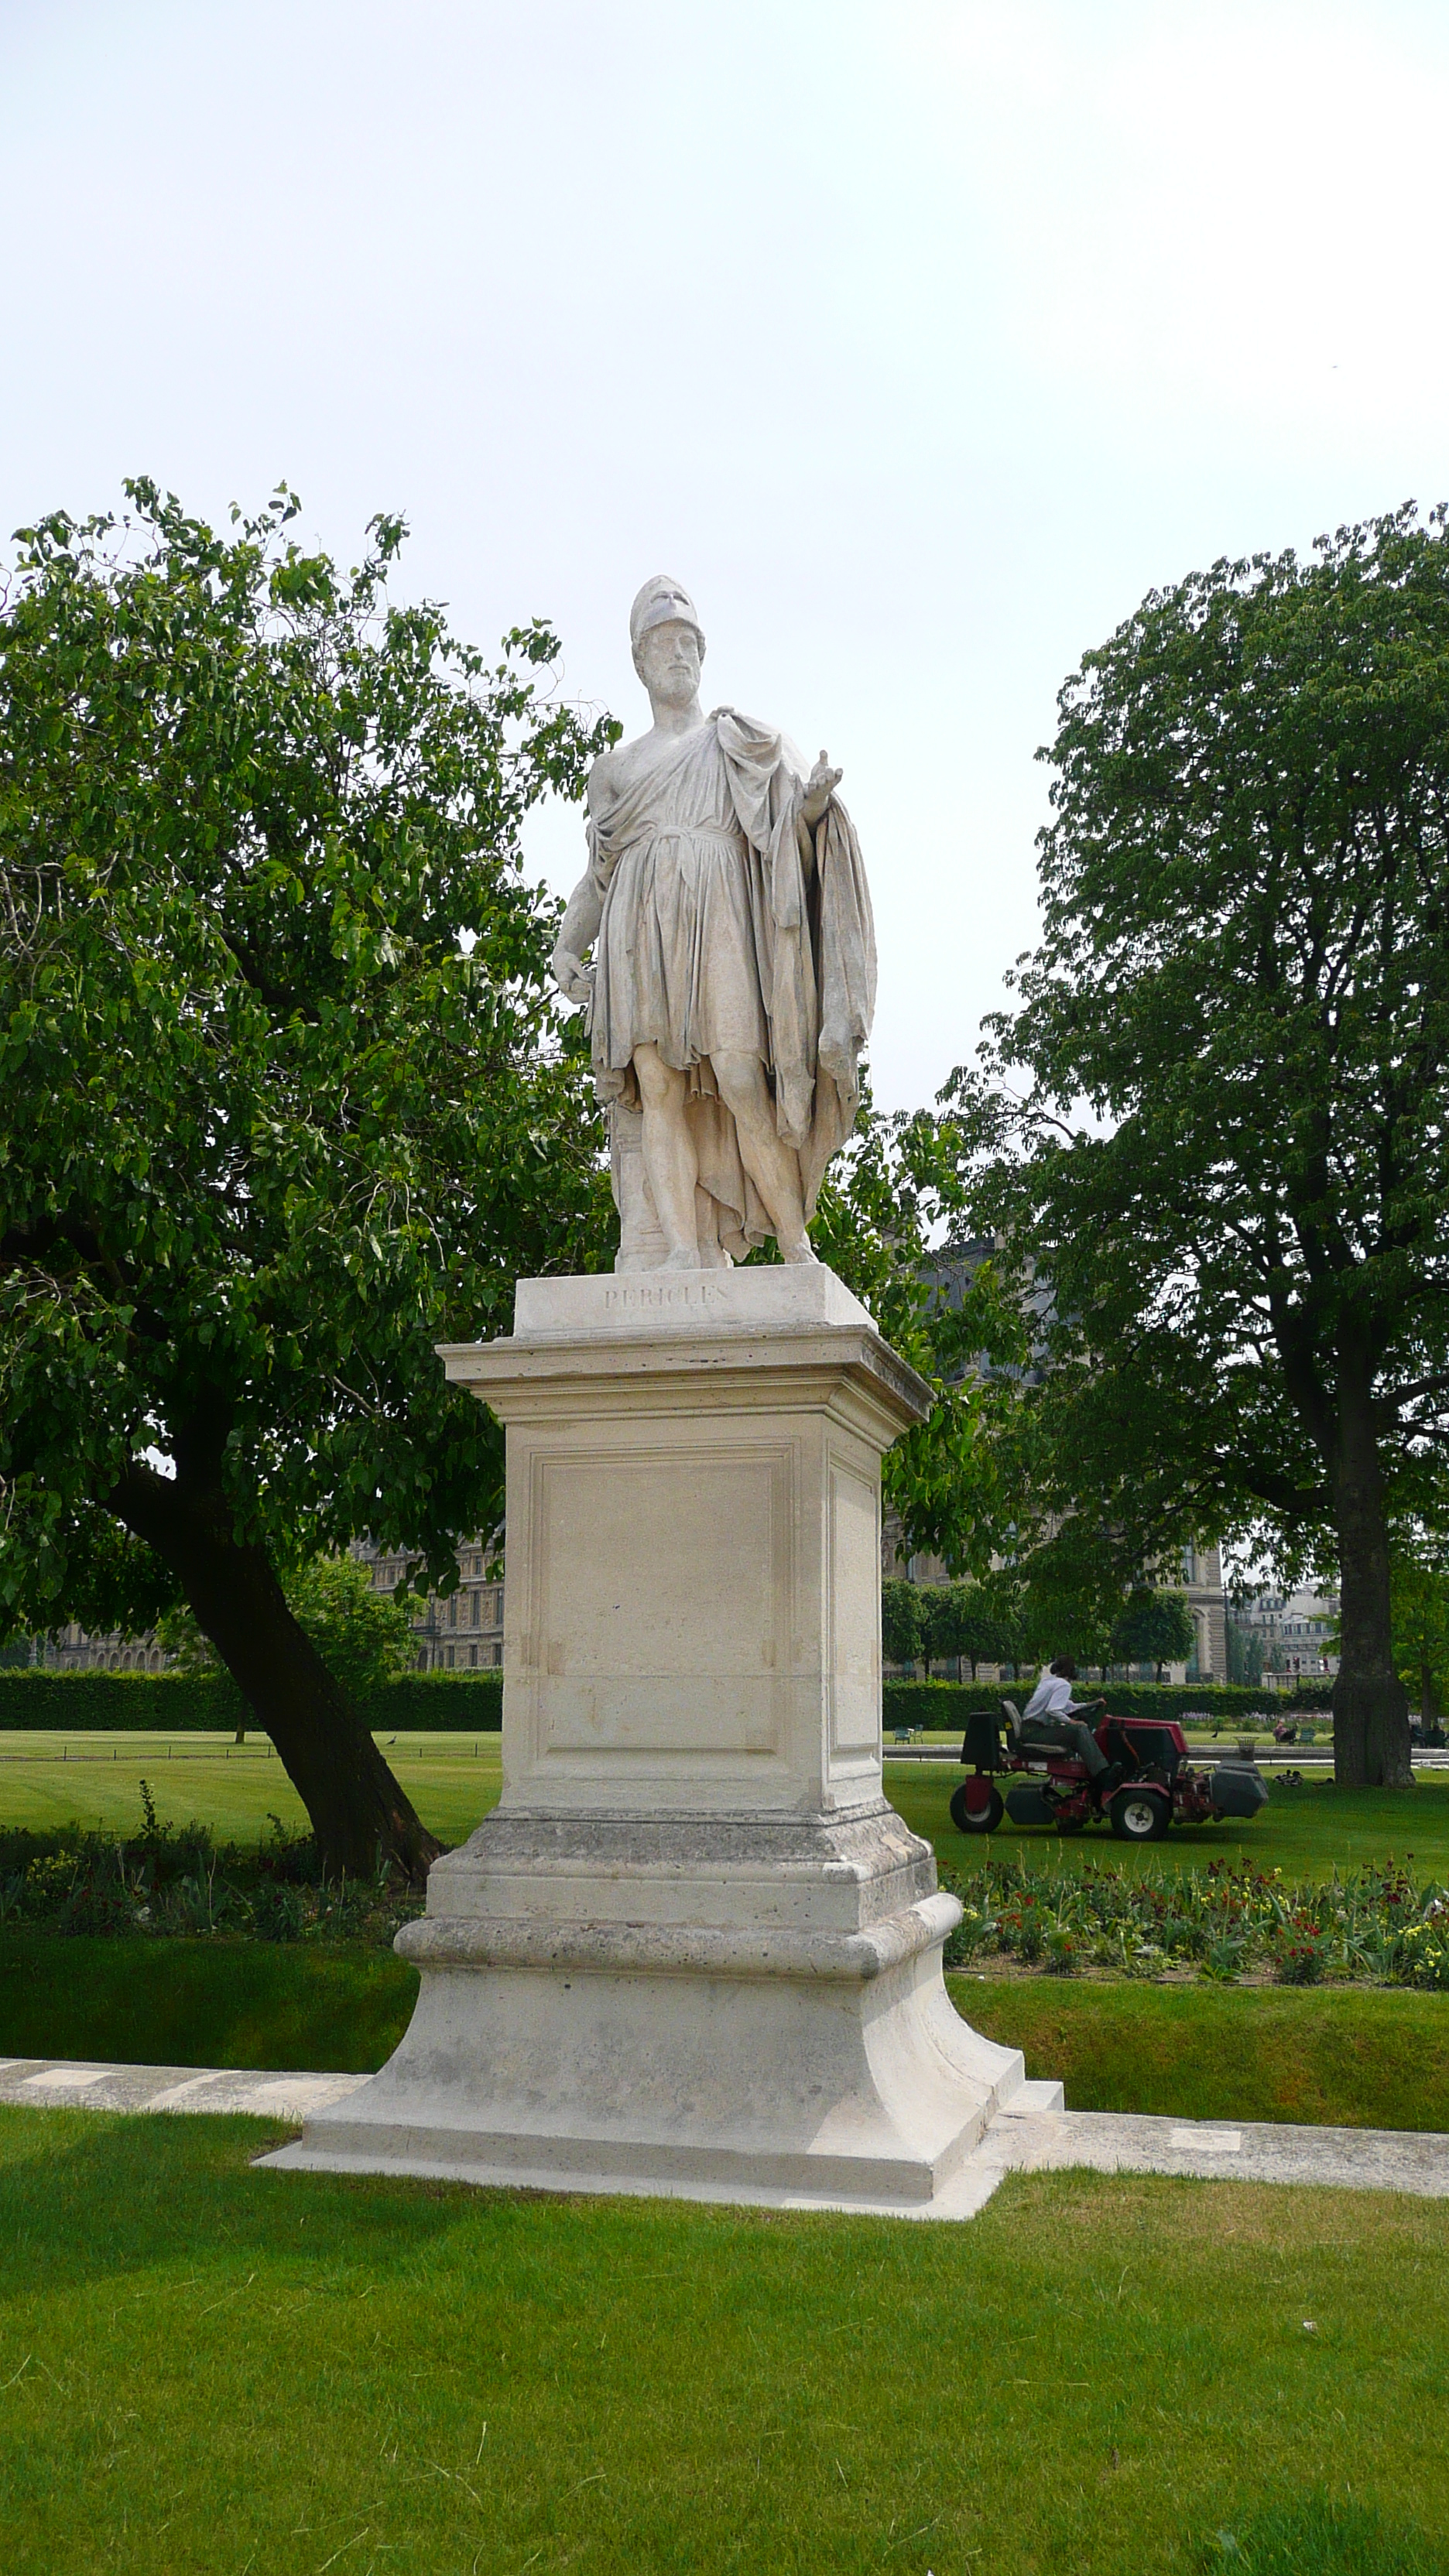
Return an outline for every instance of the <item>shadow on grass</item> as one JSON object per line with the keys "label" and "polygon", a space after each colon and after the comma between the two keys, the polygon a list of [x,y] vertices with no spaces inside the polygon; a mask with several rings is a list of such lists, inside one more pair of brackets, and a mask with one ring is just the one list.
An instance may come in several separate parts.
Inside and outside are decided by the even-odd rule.
{"label": "shadow on grass", "polygon": [[1338,2502],[1321,2492],[1304,2497],[1279,2499],[1259,2506],[1214,2533],[1202,2548],[1196,2563],[1196,2576],[1447,2576],[1449,2556],[1415,2524],[1387,2520],[1375,2509],[1349,2500]]}
{"label": "shadow on grass", "polygon": [[250,2161],[296,2132],[280,2124],[241,2115],[200,2117],[0,2108],[0,2299],[33,2293],[39,2279],[53,2293],[164,2265],[205,2264],[214,2252],[230,2273],[249,2253],[272,2264],[293,2233],[310,2272],[321,2262],[385,2278],[415,2263],[421,2251],[479,2207],[467,2186],[415,2182],[400,2190],[392,2179],[307,2177],[305,2191],[285,2200],[289,2176],[249,2172]]}
{"label": "shadow on grass", "polygon": [[102,1938],[20,1930],[0,1933],[0,2053],[13,2056],[65,2057],[130,2063],[317,2072],[373,2072],[386,2060],[407,2026],[418,1987],[417,1971],[388,1951],[242,1939]]}

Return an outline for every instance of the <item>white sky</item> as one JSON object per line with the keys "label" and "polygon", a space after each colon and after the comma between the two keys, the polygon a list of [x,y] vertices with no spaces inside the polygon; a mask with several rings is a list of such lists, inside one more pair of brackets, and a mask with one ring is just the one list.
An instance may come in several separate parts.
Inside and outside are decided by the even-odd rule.
{"label": "white sky", "polygon": [[[693,589],[710,639],[705,696],[770,718],[842,763],[876,898],[882,970],[873,1073],[886,1106],[924,1101],[965,1053],[1033,925],[1034,846],[1046,779],[1034,762],[1063,675],[1157,580],[1449,488],[1449,353],[1444,287],[1449,181],[1449,9],[1402,0],[1059,0],[737,0],[727,9],[691,0],[246,0],[0,0],[0,222],[7,251],[0,356],[0,532],[61,503],[78,513],[116,501],[122,474],[147,470],[205,514],[260,501],[283,476],[303,494],[305,531],[350,562],[371,512],[398,506],[413,526],[404,582],[448,599],[457,629],[485,647],[526,615],[547,614],[566,640],[568,691],[608,703],[636,731],[645,706],[627,658],[627,603],[646,574],[665,569]],[[575,813],[539,817],[531,855],[566,892],[582,850]]]}

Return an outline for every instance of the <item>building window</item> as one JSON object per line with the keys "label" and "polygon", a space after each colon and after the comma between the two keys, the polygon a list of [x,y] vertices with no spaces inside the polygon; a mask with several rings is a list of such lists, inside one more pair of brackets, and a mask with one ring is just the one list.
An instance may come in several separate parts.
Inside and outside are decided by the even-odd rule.
{"label": "building window", "polygon": [[476,1668],[478,1659],[478,1648],[476,1644],[471,1644],[469,1650],[469,1661],[470,1667]]}

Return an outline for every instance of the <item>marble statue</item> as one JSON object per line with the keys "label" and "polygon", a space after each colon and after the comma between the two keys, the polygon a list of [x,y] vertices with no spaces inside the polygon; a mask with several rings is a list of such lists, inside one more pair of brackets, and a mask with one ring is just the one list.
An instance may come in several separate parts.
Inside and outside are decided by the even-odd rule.
{"label": "marble statue", "polygon": [[[589,867],[563,918],[553,964],[563,991],[589,1007],[594,1072],[609,1115],[622,1226],[617,1271],[517,1281],[512,1333],[438,1349],[449,1383],[469,1388],[506,1430],[508,1539],[501,1798],[465,1843],[433,1864],[425,1914],[397,1935],[420,1983],[410,2029],[382,2072],[309,2115],[302,2137],[267,2160],[286,2169],[397,2173],[527,2189],[645,2193],[931,2217],[972,2215],[1007,2162],[1051,2154],[1060,2086],[1027,2082],[1022,2054],[969,2030],[946,1993],[941,1962],[963,1907],[938,1885],[934,1853],[884,1798],[880,1605],[882,1456],[930,1414],[936,1391],[886,1344],[866,1308],[810,1249],[808,1228],[822,1169],[851,1126],[875,989],[871,914],[858,848],[825,754],[809,771],[780,735],[730,709],[701,713],[702,633],[688,595],[661,578],[639,592],[630,624],[653,727],[599,761],[589,783]],[[773,1233],[784,1261],[731,1267]]]}
{"label": "marble statue", "polygon": [[698,697],[705,642],[693,601],[677,583],[658,575],[640,589],[629,618],[634,663],[650,699],[652,727],[597,761],[588,782],[588,866],[568,905],[551,962],[562,992],[589,1008],[595,1085],[610,1114],[614,1188],[621,1215],[620,1270],[725,1268],[773,1234],[786,1264],[813,1262],[808,1229],[822,1172],[851,1129],[858,1105],[859,1065],[873,1016],[876,964],[871,906],[856,834],[836,794],[842,773],[823,754],[810,772],[785,736],[727,707],[705,716]]}

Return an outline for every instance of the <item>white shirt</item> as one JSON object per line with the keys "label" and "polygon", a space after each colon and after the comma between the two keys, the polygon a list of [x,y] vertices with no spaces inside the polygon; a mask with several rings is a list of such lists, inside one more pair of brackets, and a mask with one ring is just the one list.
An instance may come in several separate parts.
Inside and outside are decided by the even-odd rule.
{"label": "white shirt", "polygon": [[1041,1717],[1068,1718],[1077,1714],[1078,1708],[1072,1697],[1072,1686],[1069,1680],[1045,1667],[1023,1714],[1023,1725]]}

